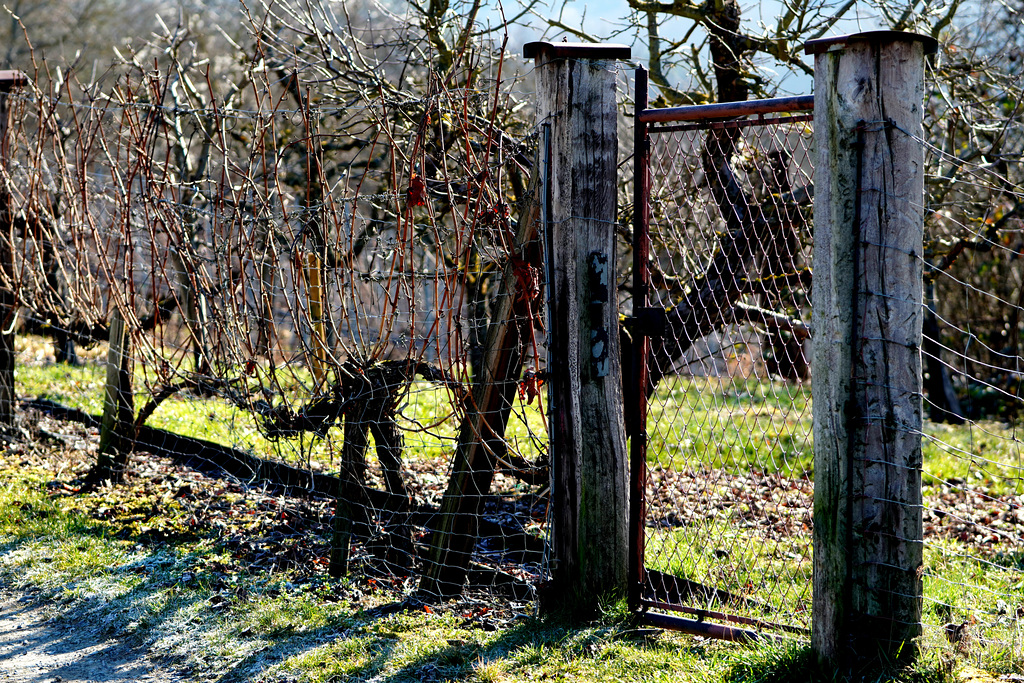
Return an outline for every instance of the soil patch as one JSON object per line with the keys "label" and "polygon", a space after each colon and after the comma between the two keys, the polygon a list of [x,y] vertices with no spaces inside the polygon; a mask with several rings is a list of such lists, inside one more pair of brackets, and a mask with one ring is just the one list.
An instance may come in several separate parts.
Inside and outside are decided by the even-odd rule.
{"label": "soil patch", "polygon": [[0,587],[0,683],[39,683],[62,682],[117,683],[121,682],[162,683],[191,680],[190,676],[151,658],[145,648],[122,639],[105,637],[96,633],[94,629],[65,615],[57,615],[53,608],[38,603],[34,597]]}

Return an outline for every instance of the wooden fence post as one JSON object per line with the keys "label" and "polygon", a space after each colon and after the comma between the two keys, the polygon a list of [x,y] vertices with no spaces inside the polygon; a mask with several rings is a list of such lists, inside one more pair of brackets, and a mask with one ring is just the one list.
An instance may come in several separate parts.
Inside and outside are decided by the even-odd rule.
{"label": "wooden fence post", "polygon": [[122,482],[129,455],[134,445],[134,408],[132,384],[132,367],[130,336],[121,311],[111,302],[114,307],[109,325],[109,345],[106,368],[107,369],[98,459],[89,477],[90,483],[99,484],[105,481],[116,483]]}
{"label": "wooden fence post", "polygon": [[920,352],[923,314],[922,261],[924,178],[922,127],[924,55],[936,48],[934,39],[914,34],[882,31],[808,42],[805,50],[815,56],[815,171],[813,321],[814,489],[814,579],[812,643],[820,662],[829,666],[902,664],[912,660],[922,625],[922,547],[921,468],[922,384]]}
{"label": "wooden fence post", "polygon": [[14,426],[15,392],[14,376],[15,362],[15,334],[17,299],[14,288],[14,219],[10,188],[11,179],[9,175],[9,110],[8,95],[12,89],[27,84],[27,77],[20,71],[0,71],[0,164],[4,176],[0,181],[0,258],[0,431]]}
{"label": "wooden fence post", "polygon": [[627,524],[628,501],[626,443],[622,399],[616,280],[617,134],[616,59],[631,56],[627,46],[539,42],[525,45],[524,56],[535,58],[538,89],[537,120],[551,146],[542,152],[548,182],[543,199],[550,293],[549,403],[551,464],[551,525],[553,597],[561,605],[584,609],[594,609],[602,597],[625,597],[628,565]]}

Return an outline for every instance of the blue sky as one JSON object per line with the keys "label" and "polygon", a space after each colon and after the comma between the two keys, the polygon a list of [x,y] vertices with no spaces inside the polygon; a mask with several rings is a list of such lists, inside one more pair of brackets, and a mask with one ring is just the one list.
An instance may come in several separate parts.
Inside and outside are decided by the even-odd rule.
{"label": "blue sky", "polygon": [[[540,17],[534,16],[530,22],[533,28],[517,27],[510,31],[510,51],[519,52],[523,43],[539,39],[545,30],[543,18],[556,18],[568,26],[581,27],[590,35],[614,42],[632,45],[634,58],[646,64],[646,49],[643,40],[638,40],[637,27],[629,22],[629,9],[626,0],[542,0],[535,10]],[[742,17],[748,33],[759,36],[768,27],[776,26],[779,17],[785,10],[781,0],[765,0],[759,3],[742,4]],[[848,11],[845,18],[827,31],[825,35],[839,35],[880,28],[880,19],[873,13],[865,10],[858,4]],[[803,75],[787,75],[768,60],[763,60],[758,64],[765,72],[766,81],[781,83],[782,90],[794,93],[809,93],[811,89],[811,78]],[[667,42],[681,39],[692,25],[690,21],[682,19],[669,19],[661,28],[662,39]],[[507,0],[503,5],[506,18],[518,13],[516,0]],[[547,39],[560,41],[564,33],[555,29],[548,29]],[[669,73],[685,89],[688,76],[682,73]],[[489,0],[495,3],[488,15],[491,21],[501,21],[496,6],[497,0]],[[699,30],[693,33],[693,40],[698,41],[704,37]],[[801,46],[791,46],[791,50],[797,51]],[[578,40],[570,35],[569,40]]]}

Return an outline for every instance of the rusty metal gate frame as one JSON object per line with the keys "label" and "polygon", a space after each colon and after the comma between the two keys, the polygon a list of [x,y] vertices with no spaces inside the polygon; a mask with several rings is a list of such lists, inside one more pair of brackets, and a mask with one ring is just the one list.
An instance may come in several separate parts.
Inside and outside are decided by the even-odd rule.
{"label": "rusty metal gate frame", "polygon": [[[650,285],[649,257],[650,253],[651,134],[690,130],[741,127],[813,120],[813,95],[740,102],[655,109],[648,108],[648,70],[639,66],[635,72],[634,203],[633,270],[633,312],[631,327],[634,336],[632,370],[636,400],[628,401],[626,418],[630,427],[630,503],[629,518],[631,555],[629,565],[629,603],[631,610],[651,625],[724,640],[759,640],[762,629],[807,634],[806,629],[710,610],[704,610],[645,597],[644,592],[648,571],[645,567],[647,458],[649,436],[647,429],[650,338],[665,328],[665,309],[649,307]],[[765,116],[799,112],[783,117],[769,118]]]}

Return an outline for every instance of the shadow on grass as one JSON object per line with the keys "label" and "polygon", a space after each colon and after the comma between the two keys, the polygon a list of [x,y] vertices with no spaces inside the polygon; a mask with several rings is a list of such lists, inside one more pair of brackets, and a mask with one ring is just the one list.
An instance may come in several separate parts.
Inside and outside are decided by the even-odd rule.
{"label": "shadow on grass", "polygon": [[900,669],[884,668],[840,671],[820,666],[810,645],[795,644],[771,645],[739,651],[736,660],[722,679],[726,683],[948,683],[958,680],[950,671],[926,662]]}
{"label": "shadow on grass", "polygon": [[[310,596],[264,585],[266,577],[246,575],[235,585],[227,585],[217,573],[198,569],[206,555],[166,547],[156,553],[110,567],[101,575],[89,573],[49,585],[33,585],[32,577],[18,576],[19,571],[8,569],[8,578],[16,578],[30,604],[50,604],[57,608],[56,630],[79,643],[123,642],[141,661],[157,658],[163,668],[185,676],[197,665],[204,669],[203,660],[216,662],[218,681],[252,680],[253,676],[285,660],[336,639],[349,637],[353,632],[406,608],[400,601],[364,611],[318,610],[313,628],[305,624],[303,608],[312,604]],[[0,564],[12,565],[4,559],[24,547],[23,540],[0,543]],[[376,654],[379,663],[366,666],[382,669],[392,654],[383,640]],[[53,639],[46,635],[47,648],[63,651],[65,637]],[[135,681],[135,676],[119,677],[112,674],[103,681]]]}
{"label": "shadow on grass", "polygon": [[[102,626],[103,636],[124,636],[154,646],[149,655],[164,653],[158,641],[176,636],[192,644],[171,649],[170,666],[186,667],[189,654],[201,654],[213,643],[234,653],[221,653],[216,674],[221,681],[269,680],[378,681],[382,683],[518,679],[530,679],[535,670],[554,680],[705,680],[697,670],[692,677],[685,669],[715,657],[706,650],[719,646],[708,644],[693,648],[648,629],[634,629],[624,614],[607,614],[601,622],[582,622],[564,617],[524,618],[498,630],[485,619],[465,619],[437,605],[433,614],[414,601],[396,601],[364,610],[346,609],[345,603],[327,611],[316,595],[271,589],[262,594],[233,599],[227,589],[216,590],[217,572],[194,571],[203,554],[168,549],[109,568],[111,578],[139,582],[109,600],[89,594],[86,577],[62,589],[87,596],[69,606],[68,620],[87,619]],[[915,670],[892,676],[879,675],[851,677],[819,669],[809,648],[798,645],[732,646],[713,666],[715,679],[733,683],[829,683],[843,681],[937,683],[950,679],[934,672]],[[21,543],[11,541],[0,546],[0,553],[14,552]],[[343,592],[352,586],[339,581],[331,589]],[[318,610],[303,618],[304,603]],[[283,663],[276,678],[268,670]],[[262,577],[245,576],[249,586]],[[286,613],[276,622],[273,610]]]}
{"label": "shadow on grass", "polygon": [[[559,616],[541,618],[528,617],[491,633],[479,633],[492,630],[487,623],[434,630],[441,637],[418,648],[391,648],[391,661],[378,657],[370,665],[354,670],[326,657],[318,670],[305,670],[314,680],[355,682],[404,683],[414,681],[578,680],[609,681],[643,680],[704,681],[699,677],[678,677],[680,659],[693,660],[696,648],[681,647],[678,641],[663,641],[650,629],[628,628],[628,624],[584,622]],[[389,646],[387,633],[376,635],[382,650]],[[421,625],[429,629],[432,625],[424,621]]]}

